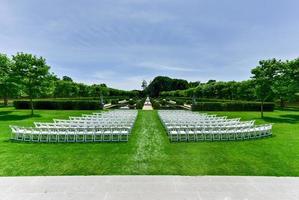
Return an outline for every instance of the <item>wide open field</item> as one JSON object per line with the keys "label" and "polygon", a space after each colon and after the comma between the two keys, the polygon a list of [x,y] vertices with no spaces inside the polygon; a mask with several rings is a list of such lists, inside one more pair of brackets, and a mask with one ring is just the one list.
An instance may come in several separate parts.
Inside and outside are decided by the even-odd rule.
{"label": "wide open field", "polygon": [[284,111],[278,110],[272,113],[266,113],[264,120],[259,119],[260,114],[256,112],[222,112],[217,114],[233,117],[240,117],[245,120],[255,119],[259,123],[274,123],[273,137],[259,140],[247,141],[217,142],[179,143],[170,143],[155,111],[139,111],[139,115],[129,142],[125,143],[57,144],[44,144],[11,142],[9,125],[22,125],[31,126],[34,121],[49,121],[53,118],[66,118],[70,115],[74,116],[94,111],[36,111],[36,116],[32,118],[27,114],[31,113],[26,110],[15,110],[11,108],[0,108],[0,176],[38,175],[131,175],[135,174],[178,175],[264,175],[287,176],[299,176],[299,111]]}

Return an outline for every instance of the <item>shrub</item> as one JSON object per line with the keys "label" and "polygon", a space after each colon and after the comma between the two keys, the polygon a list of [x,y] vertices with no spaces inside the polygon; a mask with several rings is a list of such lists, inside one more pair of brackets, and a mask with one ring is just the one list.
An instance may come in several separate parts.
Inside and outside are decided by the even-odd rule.
{"label": "shrub", "polygon": [[160,105],[159,101],[153,99],[152,101],[151,99],[151,102],[153,109],[160,109],[161,106]]}
{"label": "shrub", "polygon": [[176,105],[184,105],[184,100],[177,99],[176,101],[175,99]]}
{"label": "shrub", "polygon": [[105,99],[102,101],[106,104],[112,103],[111,102],[111,100],[109,99]]}
{"label": "shrub", "polygon": [[161,106],[165,106],[167,103],[168,102],[164,99],[160,101]]}
{"label": "shrub", "polygon": [[136,104],[136,109],[142,109],[144,105],[145,101],[145,99],[140,99],[142,100],[138,100]]}
{"label": "shrub", "polygon": [[186,104],[191,105],[192,104],[192,100],[188,100],[187,99]]}
{"label": "shrub", "polygon": [[[35,109],[39,109],[56,110],[94,110],[103,109],[103,105],[101,105],[99,101],[91,101],[81,100],[83,101],[75,100],[77,101],[71,100],[55,100],[49,101],[51,100],[48,100],[44,101],[33,101],[33,105]],[[15,108],[18,109],[30,109],[30,101],[14,101],[13,103]]]}
{"label": "shrub", "polygon": [[128,101],[129,106],[130,105],[133,105],[137,102],[135,100],[131,99]]}
{"label": "shrub", "polygon": [[119,100],[120,99],[112,99],[111,102],[112,105],[118,104]]}
{"label": "shrub", "polygon": [[[199,102],[195,104],[192,104],[192,110],[195,111],[260,111],[261,109],[261,103],[259,102],[235,102],[231,101],[233,102]],[[264,111],[273,111],[275,106],[274,103],[268,102],[266,103],[264,103]]]}

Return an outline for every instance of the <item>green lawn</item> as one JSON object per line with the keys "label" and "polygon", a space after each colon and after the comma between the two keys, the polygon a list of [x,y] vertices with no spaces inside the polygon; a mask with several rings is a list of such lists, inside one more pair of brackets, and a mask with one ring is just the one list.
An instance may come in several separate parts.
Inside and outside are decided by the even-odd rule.
{"label": "green lawn", "polygon": [[168,175],[172,174],[185,175],[264,175],[287,176],[299,176],[299,111],[277,111],[265,114],[265,120],[259,119],[260,114],[256,112],[219,112],[218,114],[233,117],[240,117],[245,120],[255,119],[259,123],[275,123],[273,129],[274,137],[258,140],[248,141],[181,143],[170,143],[155,111],[140,111],[132,134],[128,143],[105,143],[83,144],[39,144],[11,142],[9,139],[10,133],[9,125],[32,125],[34,121],[49,121],[53,118],[66,118],[71,115],[79,115],[83,113],[90,113],[94,111],[36,111],[36,117],[30,118],[28,110],[22,111],[11,108],[0,108],[0,176],[36,175],[106,175],[157,174]]}

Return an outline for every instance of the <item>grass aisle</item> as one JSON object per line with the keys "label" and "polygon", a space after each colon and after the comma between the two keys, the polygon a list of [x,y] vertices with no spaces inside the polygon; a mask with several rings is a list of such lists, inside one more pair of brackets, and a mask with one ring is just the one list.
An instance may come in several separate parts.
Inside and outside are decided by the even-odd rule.
{"label": "grass aisle", "polygon": [[133,131],[134,134],[130,142],[134,143],[134,155],[132,159],[133,169],[132,174],[159,174],[162,170],[162,161],[166,159],[167,155],[165,149],[169,143],[162,125],[159,119],[156,111],[146,111],[140,110],[137,121],[135,127]]}

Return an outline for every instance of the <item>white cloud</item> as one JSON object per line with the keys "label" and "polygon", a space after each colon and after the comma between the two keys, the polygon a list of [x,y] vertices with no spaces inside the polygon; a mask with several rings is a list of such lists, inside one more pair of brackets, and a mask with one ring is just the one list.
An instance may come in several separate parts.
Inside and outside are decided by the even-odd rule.
{"label": "white cloud", "polygon": [[188,67],[182,66],[169,65],[154,63],[147,62],[143,62],[136,65],[143,68],[158,70],[163,71],[170,71],[187,72],[197,72],[201,70],[192,68]]}
{"label": "white cloud", "polygon": [[97,80],[109,80],[117,77],[117,73],[115,71],[109,70],[104,71],[103,69],[103,71],[99,71],[92,74],[91,76]]}

